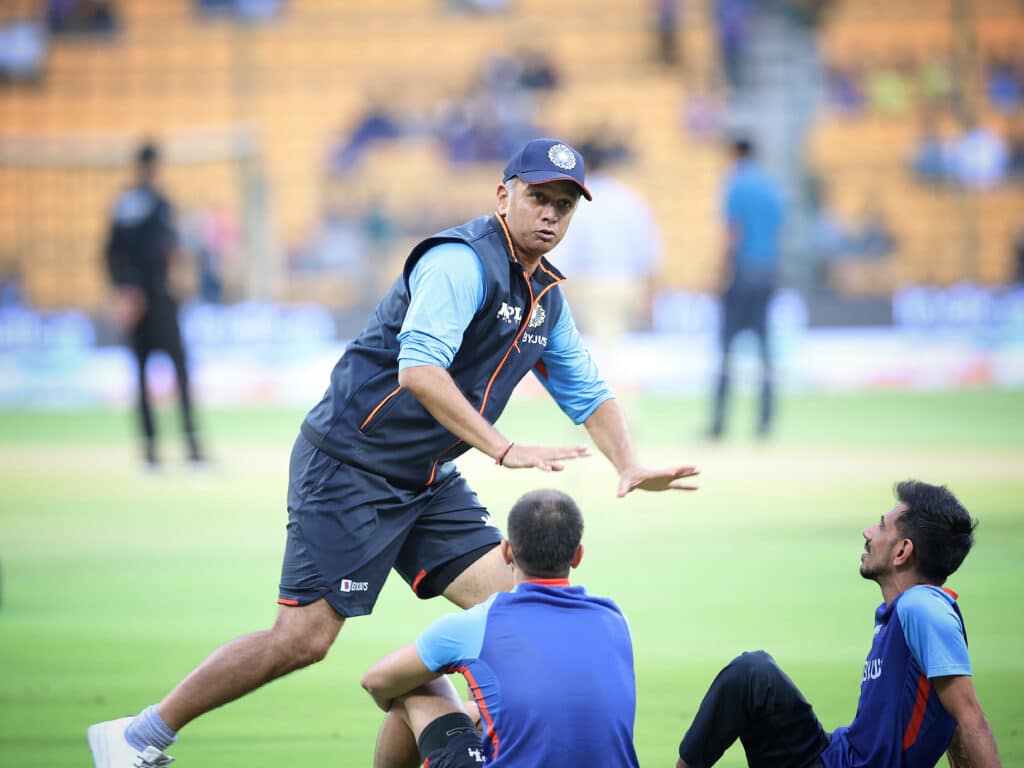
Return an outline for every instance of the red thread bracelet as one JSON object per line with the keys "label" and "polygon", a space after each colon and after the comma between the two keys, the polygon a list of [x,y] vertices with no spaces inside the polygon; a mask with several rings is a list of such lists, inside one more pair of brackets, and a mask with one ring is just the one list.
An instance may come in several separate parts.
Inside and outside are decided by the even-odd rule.
{"label": "red thread bracelet", "polygon": [[503,466],[503,462],[514,445],[514,442],[510,442],[508,446],[503,450],[495,460],[495,463],[500,466]]}

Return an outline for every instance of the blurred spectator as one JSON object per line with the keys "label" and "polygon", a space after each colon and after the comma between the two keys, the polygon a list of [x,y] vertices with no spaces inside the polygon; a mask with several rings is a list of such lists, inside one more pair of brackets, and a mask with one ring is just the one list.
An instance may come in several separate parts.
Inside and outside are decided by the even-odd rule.
{"label": "blurred spectator", "polygon": [[854,252],[856,237],[853,226],[843,221],[833,209],[830,203],[827,184],[822,178],[814,177],[809,181],[808,204],[811,213],[810,228],[811,226],[810,244],[816,260],[821,266],[822,284],[830,263],[836,260],[844,258]]}
{"label": "blurred spectator", "polygon": [[8,265],[0,270],[0,309],[9,308],[19,308],[27,306],[20,270],[17,265]]}
{"label": "blurred spectator", "polygon": [[1012,245],[1014,261],[1014,273],[1013,280],[1018,285],[1024,286],[1024,225],[1021,225],[1016,231]]}
{"label": "blurred spectator", "polygon": [[860,115],[863,111],[866,103],[861,71],[856,64],[846,65],[833,61],[826,66],[825,76],[826,80],[826,89],[829,107],[837,113],[844,116]]}
{"label": "blurred spectator", "polygon": [[37,79],[41,75],[48,46],[47,31],[39,21],[32,19],[21,19],[0,24],[0,80],[24,81]]}
{"label": "blurred spectator", "polygon": [[954,141],[950,150],[950,169],[953,180],[966,187],[974,189],[985,189],[993,187],[1005,179],[1009,168],[1009,153],[1005,142],[996,132],[982,125],[975,124],[968,127],[964,134]]}
{"label": "blurred spectator", "polygon": [[516,54],[520,67],[519,83],[521,87],[530,90],[551,90],[557,88],[561,82],[561,77],[553,60],[547,53],[540,49],[524,48]]}
{"label": "blurred spectator", "polygon": [[174,367],[181,407],[183,425],[190,461],[199,462],[203,460],[195,427],[186,359],[177,318],[178,304],[169,287],[169,269],[179,247],[172,206],[157,188],[159,153],[153,144],[144,144],[137,153],[135,164],[135,184],[118,196],[113,206],[105,252],[111,281],[115,291],[112,313],[121,330],[128,335],[136,360],[140,427],[144,440],[144,457],[148,466],[155,467],[159,461],[156,448],[156,425],[152,412],[145,374],[147,362],[153,351],[162,350],[168,354]]}
{"label": "blurred spectator", "polygon": [[811,245],[818,268],[819,287],[826,287],[829,283],[828,275],[834,264],[849,258],[880,258],[891,253],[896,245],[896,238],[891,228],[884,208],[872,194],[865,199],[862,215],[856,219],[847,221],[838,215],[830,204],[825,182],[818,178],[812,179],[808,202],[811,210]]}
{"label": "blurred spectator", "polygon": [[199,11],[209,16],[226,16],[248,21],[264,21],[274,18],[279,15],[283,5],[283,0],[195,0]]}
{"label": "blurred spectator", "polygon": [[371,201],[364,206],[350,199],[336,199],[326,204],[321,221],[305,243],[292,255],[291,266],[294,272],[309,275],[328,275],[343,278],[346,288],[344,295],[338,297],[341,304],[338,332],[345,337],[353,336],[359,331],[375,304],[382,270],[387,266],[379,255],[387,252],[395,231],[395,225],[383,206],[376,201]]}
{"label": "blurred spectator", "polygon": [[522,67],[514,56],[499,53],[488,60],[478,80],[471,85],[462,96],[441,106],[436,131],[446,149],[449,159],[456,163],[472,163],[499,160],[512,154],[515,149],[540,133],[534,121],[536,106],[532,93],[521,84]]}
{"label": "blurred spectator", "polygon": [[183,246],[194,256],[198,278],[199,299],[205,303],[218,304],[224,300],[225,262],[228,252],[236,245],[238,237],[238,226],[227,212],[211,209],[204,209],[192,212],[183,220],[182,235]]}
{"label": "blurred spectator", "polygon": [[947,149],[938,128],[938,121],[931,113],[925,112],[920,120],[921,126],[918,136],[915,141],[911,163],[911,168],[915,176],[922,181],[935,184],[943,183],[947,179],[948,169]]}
{"label": "blurred spectator", "polygon": [[1020,80],[1020,74],[1021,64],[1011,56],[1004,54],[994,54],[988,61],[986,69],[986,92],[991,105],[1005,114],[1012,114],[1020,108],[1022,84]]}
{"label": "blurred spectator", "polygon": [[896,239],[890,225],[884,208],[875,196],[869,196],[866,200],[855,242],[855,252],[860,256],[877,258],[887,255],[893,251],[896,245]]}
{"label": "blurred spectator", "polygon": [[742,64],[751,33],[751,27],[758,0],[714,0],[714,19],[720,60],[728,88],[735,90],[742,86]]}
{"label": "blurred spectator", "polygon": [[759,342],[761,366],[760,410],[756,434],[766,437],[772,429],[774,410],[774,393],[771,354],[768,333],[768,307],[776,288],[781,265],[781,241],[784,210],[780,187],[755,163],[754,145],[746,138],[737,138],[731,144],[734,166],[727,180],[723,204],[726,235],[723,283],[727,286],[722,297],[722,309],[719,370],[709,437],[716,440],[723,435],[730,387],[730,352],[736,337],[745,330],[753,331]]}
{"label": "blurred spectator", "polygon": [[587,161],[588,169],[595,170],[602,176],[611,171],[612,166],[616,166],[629,162],[633,156],[631,149],[627,141],[617,129],[605,123],[599,123],[588,132],[589,137],[580,143],[579,148],[581,153]]}
{"label": "blurred spectator", "polygon": [[1018,121],[1010,133],[1008,144],[1008,152],[1009,156],[1008,165],[1008,172],[1011,178],[1018,182],[1024,181],[1024,122]]}
{"label": "blurred spectator", "polygon": [[445,6],[450,11],[458,13],[472,13],[491,14],[504,12],[507,8],[508,4],[508,0],[445,0]]}
{"label": "blurred spectator", "polygon": [[562,272],[572,275],[565,288],[573,301],[574,312],[579,328],[591,336],[605,349],[611,348],[626,332],[651,328],[651,309],[656,277],[662,258],[662,241],[657,221],[647,201],[637,192],[612,174],[611,164],[624,156],[624,146],[607,143],[608,151],[601,150],[604,139],[594,138],[580,145],[588,170],[588,184],[593,200],[577,207],[571,226],[552,258]]}
{"label": "blurred spectator", "polygon": [[74,33],[92,33],[103,34],[115,31],[117,26],[117,20],[112,0],[46,0],[46,15],[48,27],[53,34]]}
{"label": "blurred spectator", "polygon": [[684,128],[689,135],[697,139],[716,140],[720,139],[726,122],[727,110],[722,98],[714,88],[713,77],[706,73],[689,79],[693,84],[684,91],[681,117]]}
{"label": "blurred spectator", "polygon": [[908,60],[901,55],[893,55],[868,72],[868,91],[873,111],[885,116],[898,117],[905,115],[909,110],[911,103],[909,75],[910,67]]}
{"label": "blurred spectator", "polygon": [[685,57],[681,47],[680,34],[683,21],[683,13],[682,0],[654,0],[656,55],[659,62],[666,66],[673,66],[682,62]]}
{"label": "blurred spectator", "polygon": [[953,91],[953,79],[948,60],[948,53],[937,51],[925,55],[918,64],[917,71],[917,85],[920,105],[925,109],[938,109],[947,107],[950,103]]}
{"label": "blurred spectator", "polygon": [[399,119],[381,99],[374,99],[364,114],[349,132],[341,132],[336,145],[331,149],[328,163],[330,174],[338,176],[345,176],[357,167],[367,149],[373,144],[398,138],[404,133]]}

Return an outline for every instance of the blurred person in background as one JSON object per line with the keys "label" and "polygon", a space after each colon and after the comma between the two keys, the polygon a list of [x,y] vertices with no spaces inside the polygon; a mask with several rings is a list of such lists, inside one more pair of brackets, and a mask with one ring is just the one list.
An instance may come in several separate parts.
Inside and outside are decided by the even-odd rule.
{"label": "blurred person in background", "polygon": [[162,350],[170,357],[175,372],[188,457],[191,462],[203,462],[203,456],[197,436],[186,358],[177,317],[178,304],[169,287],[169,270],[178,246],[172,205],[157,187],[160,158],[157,146],[148,142],[138,149],[135,160],[135,184],[119,195],[113,206],[105,252],[109,274],[114,290],[112,313],[115,324],[128,336],[137,366],[138,406],[146,464],[152,468],[159,464],[156,427],[145,375],[146,364],[152,352]]}
{"label": "blurred person in background", "polygon": [[896,484],[897,504],[862,533],[865,540],[859,575],[878,584],[884,601],[875,611],[873,642],[863,668],[859,702],[852,723],[827,734],[807,699],[770,655],[763,651],[743,653],[724,668],[713,681],[679,747],[678,768],[710,768],[737,739],[742,742],[748,764],[754,768],[784,766],[815,768],[874,768],[880,766],[933,768],[946,751],[951,768],[1000,768],[996,742],[975,692],[964,624],[955,592],[942,585],[959,567],[972,547],[977,523],[948,489],[913,480]]}
{"label": "blurred person in background", "polygon": [[656,58],[663,66],[670,67],[684,63],[684,49],[681,42],[681,36],[684,10],[682,0],[654,0],[653,4]]}
{"label": "blurred person in background", "polygon": [[969,189],[982,190],[993,188],[1005,180],[1010,166],[1010,153],[1006,142],[994,127],[982,124],[976,121],[969,121],[963,133],[952,144],[950,152],[950,165],[953,180]]}
{"label": "blurred person in background", "polygon": [[768,308],[779,279],[784,208],[780,187],[755,163],[755,148],[748,138],[735,138],[730,145],[735,165],[727,180],[723,204],[726,243],[722,284],[726,286],[721,301],[720,363],[709,436],[718,440],[724,433],[730,385],[730,351],[736,338],[744,329],[753,331],[759,342],[762,377],[760,395],[760,412],[757,430],[759,436],[766,437],[772,429],[774,406],[773,372],[768,332]]}
{"label": "blurred person in background", "polygon": [[[508,515],[508,539],[501,543],[502,558],[514,572],[515,588],[510,593],[497,593],[480,605],[436,620],[412,642],[378,660],[364,675],[361,684],[387,714],[380,729],[373,763],[374,768],[413,768],[424,763],[435,768],[466,768],[493,763],[498,756],[502,765],[635,767],[638,763],[633,744],[636,695],[632,645],[628,624],[613,600],[589,595],[582,587],[569,584],[569,574],[583,559],[583,515],[572,498],[554,489],[529,492],[517,501]],[[459,672],[470,682],[473,700],[464,705],[446,674]]]}
{"label": "blurred person in background", "polygon": [[622,160],[629,154],[614,144],[603,145],[590,140],[584,144],[594,201],[576,212],[572,228],[565,236],[555,255],[560,268],[573,277],[566,288],[579,317],[579,327],[606,350],[613,347],[625,333],[651,327],[651,311],[656,276],[661,263],[662,245],[658,224],[649,204],[638,192],[617,178],[611,170],[617,152]]}
{"label": "blurred person in background", "polygon": [[[691,465],[650,470],[638,461],[621,407],[582,344],[560,286],[564,278],[545,257],[562,240],[581,197],[589,199],[582,155],[567,144],[553,139],[533,139],[513,154],[496,189],[496,211],[426,238],[411,250],[405,267],[333,369],[324,398],[306,415],[292,450],[287,501],[289,519],[275,625],[269,630],[239,637],[216,650],[165,697],[136,716],[95,724],[86,731],[97,768],[151,768],[171,762],[165,752],[185,724],[286,674],[324,659],[347,619],[370,614],[393,568],[421,600],[442,596],[465,609],[514,584],[499,546],[503,536],[453,461],[473,447],[507,469],[562,470],[565,460],[590,456],[589,446],[550,446],[514,443],[494,426],[518,383],[533,371],[565,413],[586,431],[614,468],[618,498],[635,491],[695,490],[685,479],[698,473]],[[435,183],[439,195],[458,182],[440,177]]]}

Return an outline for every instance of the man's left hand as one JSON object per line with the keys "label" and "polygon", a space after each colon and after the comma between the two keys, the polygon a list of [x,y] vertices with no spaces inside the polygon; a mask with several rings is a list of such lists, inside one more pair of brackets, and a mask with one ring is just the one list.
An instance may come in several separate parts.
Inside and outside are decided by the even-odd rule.
{"label": "man's left hand", "polygon": [[682,490],[689,491],[697,490],[698,486],[682,482],[683,478],[695,476],[700,472],[693,466],[681,466],[672,468],[657,470],[651,470],[641,467],[631,468],[621,473],[617,495],[621,498],[636,489],[651,491]]}

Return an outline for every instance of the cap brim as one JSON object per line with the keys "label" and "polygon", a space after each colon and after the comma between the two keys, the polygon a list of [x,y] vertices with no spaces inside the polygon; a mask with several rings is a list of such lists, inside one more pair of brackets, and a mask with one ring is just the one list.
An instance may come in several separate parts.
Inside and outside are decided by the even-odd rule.
{"label": "cap brim", "polygon": [[588,201],[592,201],[592,197],[589,191],[585,186],[572,176],[560,175],[553,174],[549,171],[526,171],[515,174],[521,179],[529,185],[540,184],[557,181],[567,181],[576,184],[580,189],[582,194]]}

